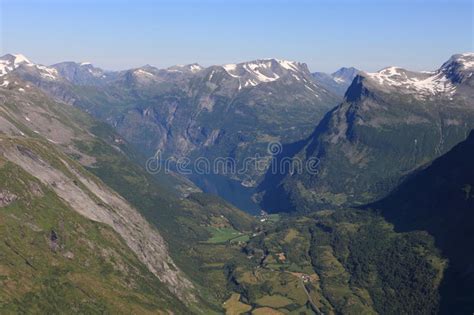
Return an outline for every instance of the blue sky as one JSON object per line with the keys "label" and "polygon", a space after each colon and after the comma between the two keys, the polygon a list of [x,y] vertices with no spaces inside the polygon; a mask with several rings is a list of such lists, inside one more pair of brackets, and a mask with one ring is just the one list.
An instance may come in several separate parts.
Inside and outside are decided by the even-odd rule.
{"label": "blue sky", "polygon": [[203,65],[220,64],[272,57],[306,62],[312,71],[333,71],[342,66],[353,66],[372,72],[388,65],[396,65],[415,70],[435,69],[455,52],[473,51],[473,0],[429,1],[410,0],[400,1],[382,1],[331,0],[324,1],[284,0],[177,0],[173,1],[45,0],[0,0],[0,53],[23,53],[33,61],[46,64],[69,60],[86,61],[107,69],[122,69],[149,64],[160,67],[197,62]]}

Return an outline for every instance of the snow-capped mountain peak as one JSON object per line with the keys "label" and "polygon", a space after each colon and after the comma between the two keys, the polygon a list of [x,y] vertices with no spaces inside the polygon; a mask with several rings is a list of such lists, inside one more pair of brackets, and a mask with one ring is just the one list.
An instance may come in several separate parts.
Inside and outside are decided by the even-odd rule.
{"label": "snow-capped mountain peak", "polygon": [[7,54],[1,57],[0,58],[0,76],[6,75],[8,73],[19,67],[22,64],[32,64],[24,55],[20,54]]}
{"label": "snow-capped mountain peak", "polygon": [[456,54],[451,57],[447,62],[443,64],[442,69],[445,68],[449,67],[453,65],[459,65],[462,70],[474,70],[474,53],[472,52],[467,52],[469,53]]}
{"label": "snow-capped mountain peak", "polygon": [[422,96],[426,97],[431,95],[444,94],[451,95],[455,92],[456,88],[448,78],[441,71],[431,72],[412,72],[399,67],[391,66],[374,73],[365,73],[365,76],[380,85],[386,88],[397,88],[398,91],[409,94],[418,93]]}
{"label": "snow-capped mountain peak", "polygon": [[236,64],[227,64],[223,66],[226,71],[232,71],[238,68],[243,68],[247,71],[251,72],[253,71],[257,71],[265,69],[270,69],[275,70],[278,66],[289,71],[302,71],[302,64],[297,62],[285,60],[276,59],[272,58],[266,59],[259,59],[254,61],[244,62]]}
{"label": "snow-capped mountain peak", "polygon": [[166,71],[171,72],[193,73],[196,73],[204,69],[204,67],[203,67],[197,63],[193,63],[191,64],[181,65],[177,65],[167,68]]}
{"label": "snow-capped mountain peak", "polygon": [[16,57],[15,58],[15,63],[19,64],[20,63],[31,63],[24,55],[20,54],[16,54],[12,56]]}
{"label": "snow-capped mountain peak", "polygon": [[257,60],[235,64],[227,64],[222,66],[225,71],[231,76],[235,78],[238,78],[242,86],[255,86],[258,84],[266,82],[271,82],[277,80],[286,75],[290,74],[295,75],[302,72],[307,72],[307,67],[303,64],[291,61],[275,59],[261,59]]}
{"label": "snow-capped mountain peak", "polygon": [[438,95],[442,94],[450,96],[456,91],[456,85],[463,82],[471,77],[474,71],[474,53],[455,54],[437,70],[432,72],[414,72],[406,70],[402,68],[392,66],[383,69],[375,73],[365,73],[364,77],[367,77],[378,84],[388,88],[395,87],[403,93],[418,93],[423,96]]}
{"label": "snow-capped mountain peak", "polygon": [[472,77],[474,70],[474,53],[468,52],[469,53],[456,54],[452,56],[449,60],[442,65],[442,67],[437,72],[441,72],[453,82],[456,83],[461,83]]}
{"label": "snow-capped mountain peak", "polygon": [[6,54],[0,58],[0,76],[4,76],[11,72],[16,70],[19,68],[29,72],[36,72],[42,77],[47,79],[54,80],[58,79],[58,73],[56,69],[33,63],[27,58],[21,54]]}

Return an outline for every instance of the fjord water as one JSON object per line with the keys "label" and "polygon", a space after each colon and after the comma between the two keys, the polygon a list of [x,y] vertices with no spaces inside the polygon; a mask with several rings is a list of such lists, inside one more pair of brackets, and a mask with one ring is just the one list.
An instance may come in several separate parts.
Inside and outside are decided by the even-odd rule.
{"label": "fjord water", "polygon": [[219,196],[238,208],[252,215],[257,215],[260,211],[260,206],[252,199],[252,195],[257,191],[252,187],[246,187],[241,184],[240,181],[235,180],[222,175],[214,174],[207,174],[205,175],[193,175],[189,177],[194,183],[206,193],[207,193]]}

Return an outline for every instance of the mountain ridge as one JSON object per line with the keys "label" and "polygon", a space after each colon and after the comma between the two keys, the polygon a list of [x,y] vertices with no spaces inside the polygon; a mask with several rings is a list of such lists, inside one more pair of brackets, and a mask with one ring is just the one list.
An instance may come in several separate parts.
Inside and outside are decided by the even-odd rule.
{"label": "mountain ridge", "polygon": [[[446,72],[446,65],[451,63],[445,63],[434,73],[418,73],[403,71],[393,67],[386,68],[375,74],[361,73],[355,77],[345,96],[345,100],[324,117],[304,146],[295,156],[303,159],[316,158],[320,160],[320,169],[318,174],[312,175],[305,174],[290,176],[274,184],[275,194],[270,194],[268,201],[280,194],[287,197],[305,210],[318,205],[355,205],[359,202],[363,203],[388,192],[397,185],[402,177],[424,164],[446,152],[464,138],[474,125],[474,112],[472,106],[472,68],[457,67],[457,72],[452,73]],[[450,61],[458,62],[460,56],[465,56],[460,60],[468,65],[473,54],[453,55]],[[456,81],[459,76],[464,78],[460,81]]]}

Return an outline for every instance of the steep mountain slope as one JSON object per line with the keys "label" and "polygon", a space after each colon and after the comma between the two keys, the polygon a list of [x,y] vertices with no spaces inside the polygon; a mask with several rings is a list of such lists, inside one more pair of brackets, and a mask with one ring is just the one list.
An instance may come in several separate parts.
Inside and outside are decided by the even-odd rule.
{"label": "steep mountain slope", "polygon": [[352,205],[373,201],[386,194],[398,184],[401,178],[420,166],[443,154],[465,138],[467,134],[474,126],[474,105],[472,99],[474,92],[474,83],[472,75],[474,68],[474,54],[468,53],[454,56],[435,72],[429,73],[417,73],[394,67],[389,67],[377,73],[360,75],[356,77],[347,92],[343,103],[328,113],[315,130],[312,136],[298,145],[291,154],[305,161],[311,158],[319,161],[317,172],[288,175],[274,183],[264,200],[266,206],[275,210],[308,210],[320,208],[326,205]]}
{"label": "steep mountain slope", "polygon": [[[2,237],[0,261],[0,313],[43,313],[47,312],[108,313],[146,313],[151,314],[172,312],[185,313],[187,308],[168,289],[143,263],[143,259],[139,259],[120,235],[110,224],[99,223],[104,219],[98,218],[91,220],[78,213],[78,209],[85,211],[97,210],[95,195],[83,187],[68,192],[75,193],[79,190],[83,193],[66,200],[48,184],[39,180],[13,162],[0,157],[0,233]],[[56,152],[45,143],[7,138],[2,135],[0,149],[2,156],[7,153],[9,159],[16,159],[11,154],[17,153],[28,156],[27,162],[34,168],[38,165],[31,158],[40,159],[47,166],[46,158]],[[37,154],[28,148],[46,149],[48,153]],[[51,167],[47,172],[60,176],[61,172]],[[72,188],[57,182],[61,189]],[[80,182],[74,177],[67,177],[72,181]],[[74,200],[83,203],[82,209]],[[103,203],[101,207],[108,208],[109,204]]]}
{"label": "steep mountain slope", "polygon": [[328,90],[342,97],[345,93],[347,89],[351,84],[353,80],[360,72],[358,69],[351,67],[348,68],[344,67],[331,74],[322,72],[316,72],[312,74],[314,79],[324,87]]}
{"label": "steep mountain slope", "polygon": [[382,210],[387,219],[395,224],[397,230],[402,231],[425,230],[435,237],[436,244],[441,250],[443,255],[448,258],[448,268],[443,278],[441,289],[442,299],[442,312],[448,314],[468,314],[474,309],[474,287],[473,256],[474,230],[472,226],[474,219],[474,194],[472,190],[474,186],[474,132],[471,132],[468,138],[441,157],[432,162],[429,166],[410,177],[394,192],[388,197],[370,206]]}
{"label": "steep mountain slope", "polygon": [[[75,141],[91,142],[99,141],[83,127],[89,123],[86,116],[75,110],[53,102],[42,93],[20,82],[16,81],[8,84],[8,88],[0,88],[0,128],[2,135],[0,143],[0,150],[6,176],[2,185],[2,195],[6,196],[7,204],[14,214],[29,217],[32,210],[39,219],[48,200],[59,209],[64,205],[64,214],[75,210],[75,218],[80,217],[91,228],[102,226],[118,241],[110,246],[121,246],[121,252],[117,254],[128,260],[135,259],[133,263],[139,267],[135,273],[146,278],[150,285],[162,287],[162,293],[156,297],[166,298],[169,303],[181,304],[172,296],[171,292],[186,303],[194,302],[193,286],[175,264],[169,255],[166,243],[156,229],[149,224],[129,203],[64,153],[68,154],[85,165],[93,165],[95,157],[82,153]],[[44,224],[53,224],[55,221],[36,221],[32,219],[31,224],[43,226],[37,230],[41,232],[34,237],[45,237]],[[55,257],[46,255],[42,261],[41,272],[54,272],[54,269],[48,269],[48,259]],[[27,187],[38,187],[38,196],[33,195],[32,199],[23,199],[31,195]],[[91,251],[96,245],[99,250],[108,250],[106,246],[102,248],[99,238],[89,247]],[[49,220],[62,215],[52,210],[44,214],[49,216]],[[22,175],[15,179],[11,177],[13,168]],[[103,300],[106,306],[114,301]],[[131,268],[131,266],[116,265],[121,268]],[[45,201],[41,201],[44,194],[48,197]],[[134,294],[141,294],[139,287]],[[26,182],[21,178],[29,178]],[[59,281],[67,281],[58,277]],[[121,154],[117,148],[116,154]],[[91,223],[97,221],[100,225]],[[11,228],[17,228],[14,223]],[[79,265],[85,262],[77,261]],[[38,257],[32,256],[33,261]],[[15,245],[11,251],[15,252]],[[9,260],[10,255],[4,257]],[[156,279],[150,278],[152,274]],[[98,260],[102,255],[97,255]]]}
{"label": "steep mountain slope", "polygon": [[[224,274],[220,268],[197,272],[196,267],[208,264],[208,258],[195,252],[201,242],[205,242],[222,227],[238,235],[253,231],[254,219],[220,200],[203,196],[178,178],[154,178],[129,158],[135,158],[124,140],[105,124],[97,122],[88,115],[71,106],[56,102],[39,90],[11,75],[0,78],[4,82],[9,81],[0,88],[0,149],[3,160],[36,181],[49,191],[52,199],[59,200],[85,222],[97,221],[121,241],[123,254],[135,258],[127,268],[136,263],[141,269],[135,276],[147,279],[146,285],[162,288],[155,292],[157,296],[148,300],[147,291],[141,291],[141,286],[135,293],[143,302],[137,303],[137,308],[143,304],[155,311],[168,309],[182,314],[185,306],[188,312],[208,313],[211,308],[218,311],[226,292]],[[25,216],[32,210],[41,215],[43,207],[25,208],[20,193],[6,185],[2,187],[2,205],[9,204]],[[211,252],[225,260],[238,255],[238,248],[227,247],[202,244],[201,252]],[[108,294],[99,301],[107,308],[124,301],[117,297],[115,302]],[[41,271],[47,273],[55,270],[48,267],[52,256],[45,256]],[[43,223],[32,221],[43,230],[40,236],[44,238],[45,230]],[[99,249],[106,247],[99,238],[94,244]],[[161,303],[153,301],[163,301],[162,307],[152,307]],[[194,285],[188,279],[189,274],[194,279]],[[125,276],[117,276],[120,281],[125,281]],[[181,267],[186,269],[187,276],[181,271]],[[64,301],[73,302],[67,295]],[[43,307],[52,307],[47,301]],[[12,178],[9,185],[16,185]],[[51,216],[59,215],[52,210]],[[196,286],[200,287],[199,292],[195,291]],[[167,244],[172,244],[170,251]],[[210,255],[214,261],[219,260]]]}
{"label": "steep mountain slope", "polygon": [[[50,67],[61,77],[51,84],[39,76],[25,76],[19,67],[11,73],[40,87],[53,96],[83,109],[100,119],[114,126],[125,139],[151,157],[158,149],[167,157],[195,157],[202,156],[212,159],[229,156],[236,159],[240,168],[245,157],[253,157],[257,154],[268,157],[267,146],[269,141],[291,142],[306,136],[310,133],[314,122],[319,120],[325,113],[339,102],[340,98],[315,82],[305,64],[275,59],[267,59],[248,62],[203,68],[196,64],[159,69],[149,66],[113,73],[108,73],[88,65],[64,63]],[[230,176],[253,186],[263,172],[252,167],[247,174],[234,174]]]}

